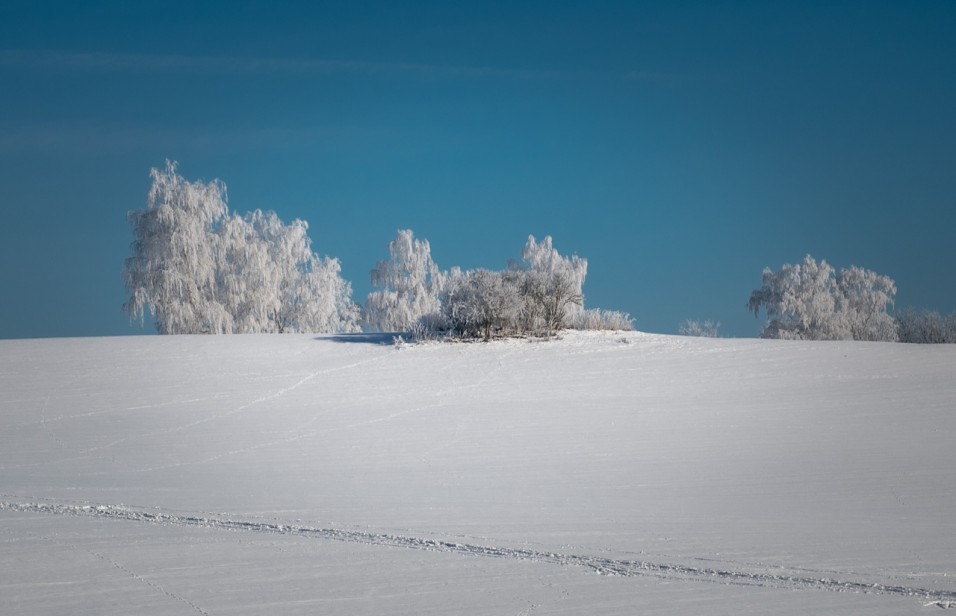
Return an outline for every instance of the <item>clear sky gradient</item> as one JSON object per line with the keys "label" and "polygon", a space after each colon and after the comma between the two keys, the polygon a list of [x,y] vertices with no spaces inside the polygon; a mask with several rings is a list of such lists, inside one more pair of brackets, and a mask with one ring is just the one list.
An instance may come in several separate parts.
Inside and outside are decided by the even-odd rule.
{"label": "clear sky gradient", "polygon": [[284,220],[307,219],[316,252],[338,257],[360,303],[370,290],[368,272],[400,227],[428,239],[439,266],[503,268],[530,235],[552,235],[559,251],[587,257],[586,305],[628,311],[643,331],[673,333],[684,318],[720,320],[722,335],[754,337],[761,326],[744,306],[764,267],[799,261],[807,253],[841,267],[857,264],[896,279],[897,305],[956,310],[956,3],[950,2],[433,2],[52,2],[4,0],[0,13],[0,338],[152,333],[126,320],[121,270],[132,237],[125,213],[145,207],[149,170],[173,158],[187,179],[223,179],[233,210],[272,209]]}

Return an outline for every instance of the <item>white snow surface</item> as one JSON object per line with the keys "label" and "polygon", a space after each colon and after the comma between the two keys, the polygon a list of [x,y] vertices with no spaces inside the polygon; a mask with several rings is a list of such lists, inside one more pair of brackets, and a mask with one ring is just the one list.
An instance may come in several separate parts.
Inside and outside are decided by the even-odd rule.
{"label": "white snow surface", "polygon": [[6,614],[721,614],[926,614],[956,604],[956,346],[680,338],[639,333],[573,332],[548,342],[392,345],[387,337],[282,335],[142,337],[0,341],[0,613]]}

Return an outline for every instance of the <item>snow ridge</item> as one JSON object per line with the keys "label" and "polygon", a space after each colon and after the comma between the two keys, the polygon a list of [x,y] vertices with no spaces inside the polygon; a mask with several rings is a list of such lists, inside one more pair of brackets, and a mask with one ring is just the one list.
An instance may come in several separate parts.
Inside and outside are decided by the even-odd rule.
{"label": "snow ridge", "polygon": [[0,511],[57,515],[82,516],[186,527],[278,534],[355,543],[475,556],[540,562],[569,567],[581,567],[602,575],[631,577],[646,576],[669,580],[678,580],[796,590],[812,589],[839,592],[911,597],[927,601],[924,605],[956,609],[956,590],[941,590],[857,580],[845,580],[796,574],[781,567],[769,567],[765,572],[741,571],[727,569],[689,566],[684,564],[621,559],[513,548],[460,543],[431,538],[289,524],[239,520],[226,517],[202,515],[180,515],[110,504],[86,505],[68,505],[51,503],[0,501]]}

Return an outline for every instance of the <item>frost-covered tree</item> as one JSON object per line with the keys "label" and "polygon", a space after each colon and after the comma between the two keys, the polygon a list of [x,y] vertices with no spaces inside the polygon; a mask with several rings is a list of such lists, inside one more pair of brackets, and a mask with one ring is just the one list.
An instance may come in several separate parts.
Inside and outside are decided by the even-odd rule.
{"label": "frost-covered tree", "polygon": [[887,276],[855,266],[846,269],[841,269],[836,277],[837,301],[837,313],[843,321],[843,327],[849,331],[850,337],[855,340],[884,341],[896,341],[898,337],[897,328],[893,318],[887,311],[888,307],[892,306],[896,292],[895,282]]}
{"label": "frost-covered tree", "polygon": [[769,320],[761,334],[764,338],[775,338],[817,340],[896,340],[896,334],[885,308],[892,303],[896,291],[893,280],[856,267],[838,272],[824,260],[817,262],[808,254],[800,264],[785,264],[777,273],[765,267],[761,288],[754,290],[747,306],[757,317],[761,308],[766,310]]}
{"label": "frost-covered tree", "polygon": [[165,169],[151,169],[152,182],[146,209],[130,212],[129,219],[133,229],[134,240],[131,246],[131,256],[125,261],[124,278],[131,297],[123,308],[131,318],[143,321],[146,310],[154,315],[159,333],[223,333],[231,331],[233,326],[231,315],[216,298],[216,266],[219,238],[214,231],[228,212],[225,185],[215,180],[208,183],[186,181],[177,172],[176,163],[167,161]]}
{"label": "frost-covered tree", "polygon": [[346,332],[359,330],[359,310],[351,300],[351,285],[340,277],[341,266],[337,259],[319,256],[312,251],[307,222],[298,219],[287,225],[282,222],[275,213],[257,210],[247,215],[245,219],[266,251],[266,259],[261,265],[261,274],[265,284],[259,292],[266,306],[270,324],[259,331],[292,332]]}
{"label": "frost-covered tree", "polygon": [[483,269],[466,272],[451,279],[442,308],[446,320],[457,334],[464,337],[481,337],[488,341],[495,335],[512,333],[516,331],[518,317],[522,308],[522,299],[514,277],[508,276],[506,272],[496,272]]}
{"label": "frost-covered tree", "polygon": [[523,299],[523,327],[529,331],[545,330],[549,334],[565,327],[571,318],[583,310],[583,286],[587,271],[587,260],[574,255],[567,257],[561,255],[553,246],[551,236],[546,236],[539,244],[531,234],[523,248],[521,263],[512,263],[512,270],[518,273],[516,282]]}
{"label": "frost-covered tree", "polygon": [[364,318],[367,327],[372,330],[383,331],[410,331],[420,319],[428,315],[437,315],[441,309],[440,296],[444,289],[446,274],[441,272],[431,257],[429,241],[415,239],[412,230],[399,230],[395,239],[389,243],[389,259],[379,261],[370,273],[372,285],[382,288],[370,292],[365,305]]}
{"label": "frost-covered tree", "polygon": [[225,219],[218,230],[217,273],[217,296],[233,319],[232,333],[253,333],[271,331],[272,315],[276,308],[274,289],[275,268],[267,244],[247,218],[232,214]]}
{"label": "frost-covered tree", "polygon": [[808,254],[801,264],[785,264],[777,273],[765,267],[762,277],[762,287],[753,292],[748,303],[749,309],[757,316],[761,307],[766,310],[769,320],[761,335],[767,338],[806,339],[812,340],[825,339],[847,339],[845,331],[834,317],[836,309],[834,270],[824,259],[818,262]]}
{"label": "frost-covered tree", "polygon": [[135,239],[124,275],[132,298],[124,307],[131,317],[143,320],[146,309],[154,315],[159,333],[228,333],[357,331],[359,311],[351,300],[351,286],[340,277],[340,265],[336,259],[322,258],[312,252],[305,221],[296,220],[286,226],[274,213],[257,210],[243,217],[227,212],[225,186],[217,181],[207,184],[186,182],[176,171],[176,164],[168,162],[165,171],[152,170],[153,184],[146,209],[130,213]]}
{"label": "frost-covered tree", "polygon": [[899,342],[927,344],[956,343],[956,311],[944,317],[937,311],[919,310],[908,308],[896,312],[894,318],[897,326]]}

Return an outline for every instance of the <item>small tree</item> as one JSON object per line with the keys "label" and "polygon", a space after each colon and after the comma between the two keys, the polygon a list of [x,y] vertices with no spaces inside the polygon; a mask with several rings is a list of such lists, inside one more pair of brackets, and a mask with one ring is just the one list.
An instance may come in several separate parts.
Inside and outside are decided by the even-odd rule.
{"label": "small tree", "polygon": [[552,238],[548,236],[539,244],[532,234],[522,249],[522,263],[511,262],[511,269],[517,273],[517,284],[523,299],[523,326],[528,331],[544,329],[548,335],[565,327],[572,316],[583,309],[583,286],[587,271],[587,260],[577,256],[565,257],[552,247]]}
{"label": "small tree", "polygon": [[500,272],[479,269],[467,272],[453,279],[445,298],[443,312],[447,321],[456,333],[465,337],[481,337],[488,341],[494,335],[511,332],[517,330],[517,322],[522,306],[522,299],[514,279]]}

